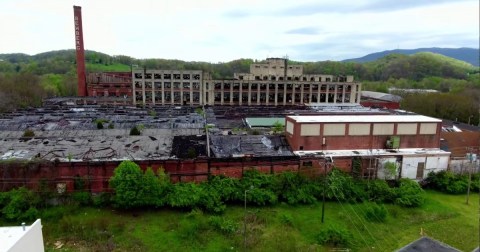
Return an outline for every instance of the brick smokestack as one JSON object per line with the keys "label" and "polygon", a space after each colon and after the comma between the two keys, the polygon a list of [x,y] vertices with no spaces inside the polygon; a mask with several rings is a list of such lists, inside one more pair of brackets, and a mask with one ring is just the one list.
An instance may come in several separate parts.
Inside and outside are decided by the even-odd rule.
{"label": "brick smokestack", "polygon": [[87,96],[86,80],[85,59],[85,55],[83,39],[82,17],[81,12],[81,6],[74,6],[74,14],[75,36],[76,60],[77,67],[78,89],[78,96]]}

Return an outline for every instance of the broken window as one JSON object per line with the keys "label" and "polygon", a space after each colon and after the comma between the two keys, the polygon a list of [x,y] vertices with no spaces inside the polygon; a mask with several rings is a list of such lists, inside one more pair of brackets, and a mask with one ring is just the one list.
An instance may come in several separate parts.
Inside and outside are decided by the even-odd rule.
{"label": "broken window", "polygon": [[285,79],[282,77],[278,77],[278,80],[283,81]]}
{"label": "broken window", "polygon": [[265,90],[267,85],[265,84],[260,84],[260,90]]}
{"label": "broken window", "polygon": [[240,75],[239,78],[239,80],[243,80],[244,78],[244,76]]}
{"label": "broken window", "polygon": [[312,84],[312,90],[318,90],[318,84]]}
{"label": "broken window", "polygon": [[200,93],[198,92],[193,92],[193,102],[194,102],[198,103],[200,99]]}
{"label": "broken window", "polygon": [[299,81],[299,77],[294,77],[295,82],[296,81]]}
{"label": "broken window", "polygon": [[145,76],[146,79],[151,79],[152,78],[152,74],[150,73],[146,73]]}
{"label": "broken window", "polygon": [[222,83],[215,83],[215,87],[214,85],[215,89],[216,90],[220,90],[222,85]]}
{"label": "broken window", "polygon": [[242,90],[244,91],[248,90],[248,83],[242,83]]}
{"label": "broken window", "polygon": [[275,84],[269,84],[268,87],[269,85],[269,90],[275,90]]}
{"label": "broken window", "polygon": [[193,82],[192,86],[193,84],[193,89],[199,89],[200,87],[200,83],[198,82]]}
{"label": "broken window", "polygon": [[271,76],[271,80],[274,81],[276,80],[276,76]]}
{"label": "broken window", "polygon": [[134,76],[135,78],[140,79],[144,76],[143,75],[142,73],[135,73]]}
{"label": "broken window", "polygon": [[233,97],[232,95],[233,99],[233,102],[238,102],[239,100],[239,94],[240,93],[237,92],[233,93]]}
{"label": "broken window", "polygon": [[135,81],[135,88],[142,88],[142,86],[140,81]]}
{"label": "broken window", "polygon": [[255,76],[255,80],[261,80],[260,76]]}
{"label": "broken window", "polygon": [[220,102],[221,100],[221,93],[219,92],[215,92],[214,97],[214,101],[216,102]]}
{"label": "broken window", "polygon": [[251,89],[253,90],[257,90],[258,88],[258,84],[254,83],[252,84],[251,85]]}
{"label": "broken window", "polygon": [[283,90],[284,88],[284,84],[278,84],[278,88],[279,90]]}
{"label": "broken window", "polygon": [[234,83],[233,86],[234,91],[235,90],[239,90],[240,86],[240,84],[238,83]]}
{"label": "broken window", "polygon": [[162,98],[161,100],[161,92],[155,92],[155,101],[161,102]]}
{"label": "broken window", "polygon": [[200,80],[200,74],[194,74],[193,77],[193,79],[198,80]]}
{"label": "broken window", "polygon": [[292,78],[293,77],[289,76],[288,75],[287,80],[292,80]]}
{"label": "broken window", "polygon": [[165,93],[164,96],[166,102],[171,102],[171,93],[169,92],[167,93]]}
{"label": "broken window", "polygon": [[260,93],[260,102],[265,102],[266,100],[266,93]]}
{"label": "broken window", "polygon": [[181,97],[180,92],[174,92],[173,99],[174,102],[179,102],[181,101]]}
{"label": "broken window", "polygon": [[303,81],[307,81],[307,77],[304,76],[302,79]]}
{"label": "broken window", "polygon": [[263,76],[263,80],[268,80],[268,76]]}
{"label": "broken window", "polygon": [[327,77],[325,81],[327,82],[331,82],[331,78],[329,77]]}
{"label": "broken window", "polygon": [[270,102],[274,102],[275,100],[275,95],[272,93],[271,92],[268,96],[268,101]]}
{"label": "broken window", "polygon": [[180,74],[173,74],[173,78],[177,80],[181,79],[180,78]]}
{"label": "broken window", "polygon": [[248,93],[242,93],[242,102],[247,102],[248,100]]}
{"label": "broken window", "polygon": [[230,93],[224,93],[224,97],[223,101],[225,102],[229,102],[230,100]]}
{"label": "broken window", "polygon": [[292,90],[293,86],[293,84],[287,84],[286,88],[287,86],[287,90]]}
{"label": "broken window", "polygon": [[183,79],[186,80],[190,80],[190,74],[183,74]]}
{"label": "broken window", "polygon": [[224,89],[230,89],[230,83],[224,83]]}
{"label": "broken window", "polygon": [[284,94],[285,93],[278,93],[277,96],[277,101],[281,103],[283,102]]}
{"label": "broken window", "polygon": [[171,74],[164,74],[163,78],[166,79],[171,79]]}
{"label": "broken window", "polygon": [[171,82],[165,82],[164,84],[164,88],[167,89],[171,89]]}
{"label": "broken window", "polygon": [[154,75],[154,79],[161,79],[161,74],[155,73]]}
{"label": "broken window", "polygon": [[161,89],[161,82],[155,82],[154,85],[155,89]]}
{"label": "broken window", "polygon": [[310,89],[310,85],[308,84],[304,84],[304,90],[309,90]]}
{"label": "broken window", "polygon": [[188,82],[184,82],[183,84],[183,88],[186,89],[190,89],[190,83]]}
{"label": "broken window", "polygon": [[179,89],[180,87],[180,82],[174,82],[173,87],[175,89]]}
{"label": "broken window", "polygon": [[311,77],[310,80],[311,81],[315,81],[315,77]]}
{"label": "broken window", "polygon": [[145,82],[145,87],[149,89],[153,88],[152,87],[152,82]]}
{"label": "broken window", "polygon": [[257,93],[252,93],[251,96],[251,101],[253,102],[257,102]]}

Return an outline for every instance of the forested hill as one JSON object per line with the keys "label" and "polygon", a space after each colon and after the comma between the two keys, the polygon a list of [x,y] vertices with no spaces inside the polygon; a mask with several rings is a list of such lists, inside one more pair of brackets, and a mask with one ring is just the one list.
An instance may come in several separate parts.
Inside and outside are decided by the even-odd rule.
{"label": "forested hill", "polygon": [[[291,61],[291,63],[304,65],[304,73],[312,74],[354,75],[357,80],[366,81],[376,81],[387,80],[391,78],[401,78],[417,80],[433,76],[447,78],[465,79],[469,74],[479,72],[477,68],[465,62],[434,53],[419,53],[411,55],[391,54],[377,60],[365,63],[328,61],[308,62],[297,62]],[[222,63],[190,62],[178,60],[158,59],[137,59],[123,55],[111,56],[103,53],[92,51],[85,51],[87,72],[112,71],[129,71],[132,65],[149,69],[180,69],[201,70],[211,73],[213,78],[232,78],[234,72],[248,72],[250,65],[256,60],[248,59],[240,59]],[[38,75],[51,74],[71,74],[75,72],[75,50],[62,50],[43,53],[31,56],[24,54],[0,54],[0,73],[13,72],[26,72]]]}
{"label": "forested hill", "polygon": [[466,62],[471,64],[475,66],[480,66],[480,50],[472,48],[420,48],[416,49],[402,49],[390,50],[368,54],[368,55],[359,58],[347,59],[342,62],[360,62],[358,63],[374,61],[378,59],[386,56],[390,54],[400,54],[409,55],[421,52],[428,52],[435,53],[439,54]]}

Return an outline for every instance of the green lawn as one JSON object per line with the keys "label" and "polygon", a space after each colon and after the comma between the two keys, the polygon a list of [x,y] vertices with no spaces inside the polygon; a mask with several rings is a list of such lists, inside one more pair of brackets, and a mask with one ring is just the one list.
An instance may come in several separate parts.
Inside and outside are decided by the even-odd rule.
{"label": "green lawn", "polygon": [[[346,229],[350,232],[353,251],[392,251],[401,247],[420,237],[421,230],[429,236],[464,251],[470,251],[478,246],[479,218],[479,198],[477,194],[471,196],[469,205],[465,205],[465,195],[448,195],[432,191],[426,191],[427,201],[425,205],[419,208],[403,208],[393,205],[386,205],[389,214],[385,223],[368,222],[365,218],[365,204],[349,204],[334,202],[326,202],[325,223],[321,223],[321,203],[307,206],[292,206],[281,204],[274,207],[248,207],[247,222],[247,246],[249,251],[326,251],[330,248],[316,245],[316,235],[323,229],[332,225]],[[243,231],[244,211],[242,206],[229,206],[223,216],[217,217],[198,211],[173,211],[168,209],[131,212],[122,212],[110,209],[97,209],[89,208],[67,209],[63,218],[49,218],[42,220],[45,240],[47,250],[53,250],[55,241],[63,242],[62,251],[200,251],[243,251],[244,241]],[[212,224],[214,219],[223,220],[221,225]]]}

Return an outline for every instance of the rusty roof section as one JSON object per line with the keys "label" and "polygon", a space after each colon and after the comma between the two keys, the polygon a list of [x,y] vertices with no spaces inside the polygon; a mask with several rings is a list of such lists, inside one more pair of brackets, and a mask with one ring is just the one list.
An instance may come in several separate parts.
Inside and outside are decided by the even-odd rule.
{"label": "rusty roof section", "polygon": [[451,157],[465,157],[466,153],[470,152],[469,148],[472,148],[472,152],[479,154],[480,138],[480,131],[466,131],[464,132],[441,132],[441,147],[443,150],[451,152]]}

